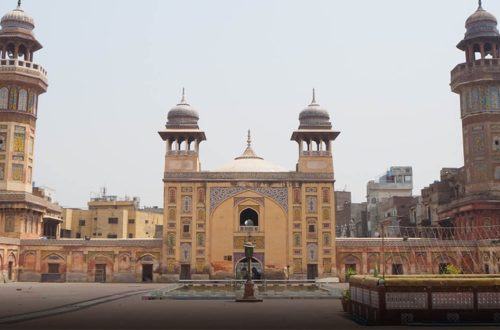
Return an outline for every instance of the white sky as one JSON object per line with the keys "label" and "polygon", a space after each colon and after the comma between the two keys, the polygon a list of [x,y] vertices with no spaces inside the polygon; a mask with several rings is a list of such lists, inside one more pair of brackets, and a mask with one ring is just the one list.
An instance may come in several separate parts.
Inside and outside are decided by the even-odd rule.
{"label": "white sky", "polygon": [[[185,86],[188,100],[200,113],[199,124],[209,139],[200,145],[203,170],[211,170],[239,155],[245,146],[247,128],[252,130],[254,150],[265,159],[293,170],[297,159],[297,144],[290,140],[291,132],[298,127],[298,113],[311,101],[311,88],[317,88],[317,101],[329,110],[335,130],[342,132],[334,144],[336,190],[352,190],[353,202],[365,201],[366,182],[375,178],[392,165],[413,165],[416,195],[425,186],[438,179],[441,167],[462,167],[463,161],[459,98],[449,89],[449,71],[465,57],[455,46],[463,38],[465,19],[478,8],[475,0],[420,0],[296,1],[244,0],[208,1],[24,0],[22,8],[36,20],[35,34],[45,48],[35,54],[35,60],[49,71],[49,91],[40,97],[34,176],[36,183],[56,189],[56,198],[65,207],[84,207],[90,196],[105,184],[109,194],[139,196],[143,205],[162,205],[164,144],[156,132],[164,127],[169,109],[179,101],[181,88]],[[500,18],[500,1],[485,0],[482,6]],[[3,14],[16,6],[16,0],[2,0],[0,10]]]}

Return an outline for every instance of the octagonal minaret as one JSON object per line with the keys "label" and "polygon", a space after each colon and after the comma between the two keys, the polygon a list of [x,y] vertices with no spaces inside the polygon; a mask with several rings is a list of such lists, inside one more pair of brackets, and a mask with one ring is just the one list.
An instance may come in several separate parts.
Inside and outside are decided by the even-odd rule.
{"label": "octagonal minaret", "polygon": [[33,35],[34,20],[24,12],[19,1],[17,7],[3,16],[0,23],[1,27],[0,32],[0,190],[32,192],[32,173],[34,158],[34,147],[38,100],[38,96],[47,90],[47,76],[45,70],[39,65],[34,62],[34,53],[43,47]]}
{"label": "octagonal minaret", "polygon": [[500,196],[500,36],[497,26],[497,19],[483,8],[480,0],[478,9],[468,18],[465,25],[466,31],[464,38],[456,47],[465,52],[465,62],[456,66],[451,73],[451,90],[460,95],[464,156],[464,165],[466,173],[466,195],[479,195]]}

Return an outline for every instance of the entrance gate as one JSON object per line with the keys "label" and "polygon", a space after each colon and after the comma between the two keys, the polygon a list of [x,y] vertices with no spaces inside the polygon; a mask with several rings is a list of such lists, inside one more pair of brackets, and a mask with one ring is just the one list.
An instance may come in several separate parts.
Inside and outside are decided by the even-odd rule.
{"label": "entrance gate", "polygon": [[190,265],[188,264],[181,264],[180,280],[189,280],[191,278],[190,274]]}
{"label": "entrance gate", "polygon": [[104,264],[96,264],[95,267],[95,282],[99,282],[103,283],[106,282],[106,265]]}
{"label": "entrance gate", "polygon": [[153,264],[142,264],[142,282],[152,282],[153,280]]}
{"label": "entrance gate", "polygon": [[317,278],[318,276],[318,265],[316,264],[308,264],[307,267],[307,279],[309,280],[313,280]]}

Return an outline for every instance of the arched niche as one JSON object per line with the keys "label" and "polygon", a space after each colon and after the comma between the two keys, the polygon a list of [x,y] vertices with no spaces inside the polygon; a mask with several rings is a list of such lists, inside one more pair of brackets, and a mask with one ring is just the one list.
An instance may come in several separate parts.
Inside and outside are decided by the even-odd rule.
{"label": "arched niche", "polygon": [[257,212],[254,209],[250,208],[246,208],[240,212],[240,226],[248,226],[245,224],[246,220],[250,220],[252,221],[252,225],[250,226],[255,226],[256,228],[259,224],[259,216]]}

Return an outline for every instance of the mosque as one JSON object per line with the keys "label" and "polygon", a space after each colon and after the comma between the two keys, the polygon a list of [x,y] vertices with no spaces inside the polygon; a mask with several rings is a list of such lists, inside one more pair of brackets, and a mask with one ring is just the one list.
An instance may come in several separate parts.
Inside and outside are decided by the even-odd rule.
{"label": "mosque", "polygon": [[[60,239],[57,233],[60,229],[62,209],[51,201],[50,196],[32,185],[36,123],[38,113],[38,96],[46,92],[48,84],[46,71],[34,61],[34,53],[43,47],[33,35],[34,21],[19,5],[1,18],[0,36],[0,281],[88,281],[107,282],[174,281],[181,279],[206,279],[239,278],[245,273],[243,243],[250,240],[256,246],[252,262],[259,277],[270,279],[314,279],[328,277],[343,277],[349,269],[366,274],[382,269],[395,274],[436,274],[447,264],[459,265],[465,260],[472,264],[471,272],[483,272],[487,263],[489,272],[500,273],[500,246],[489,240],[464,242],[450,250],[450,241],[425,239],[335,238],[333,142],[340,133],[333,129],[328,111],[319,105],[313,92],[312,102],[299,113],[299,126],[291,135],[291,140],[298,145],[298,156],[295,171],[289,171],[265,160],[252,148],[250,131],[246,147],[241,155],[211,171],[201,171],[199,152],[202,142],[208,139],[198,124],[199,114],[187,101],[184,92],[180,102],[169,111],[165,128],[158,132],[165,144],[163,233],[161,238],[141,239],[112,239],[98,238]],[[456,67],[452,74],[452,89],[460,94],[464,127],[465,169],[470,174],[467,189],[475,195],[446,210],[450,220],[475,214],[479,218],[487,214],[491,225],[500,225],[500,215],[495,194],[499,187],[500,149],[497,144],[500,134],[500,38],[495,17],[480,6],[466,22],[467,33],[458,47],[466,52],[466,62]],[[476,207],[472,213],[465,213],[472,202]],[[39,239],[43,235],[57,239]]]}

